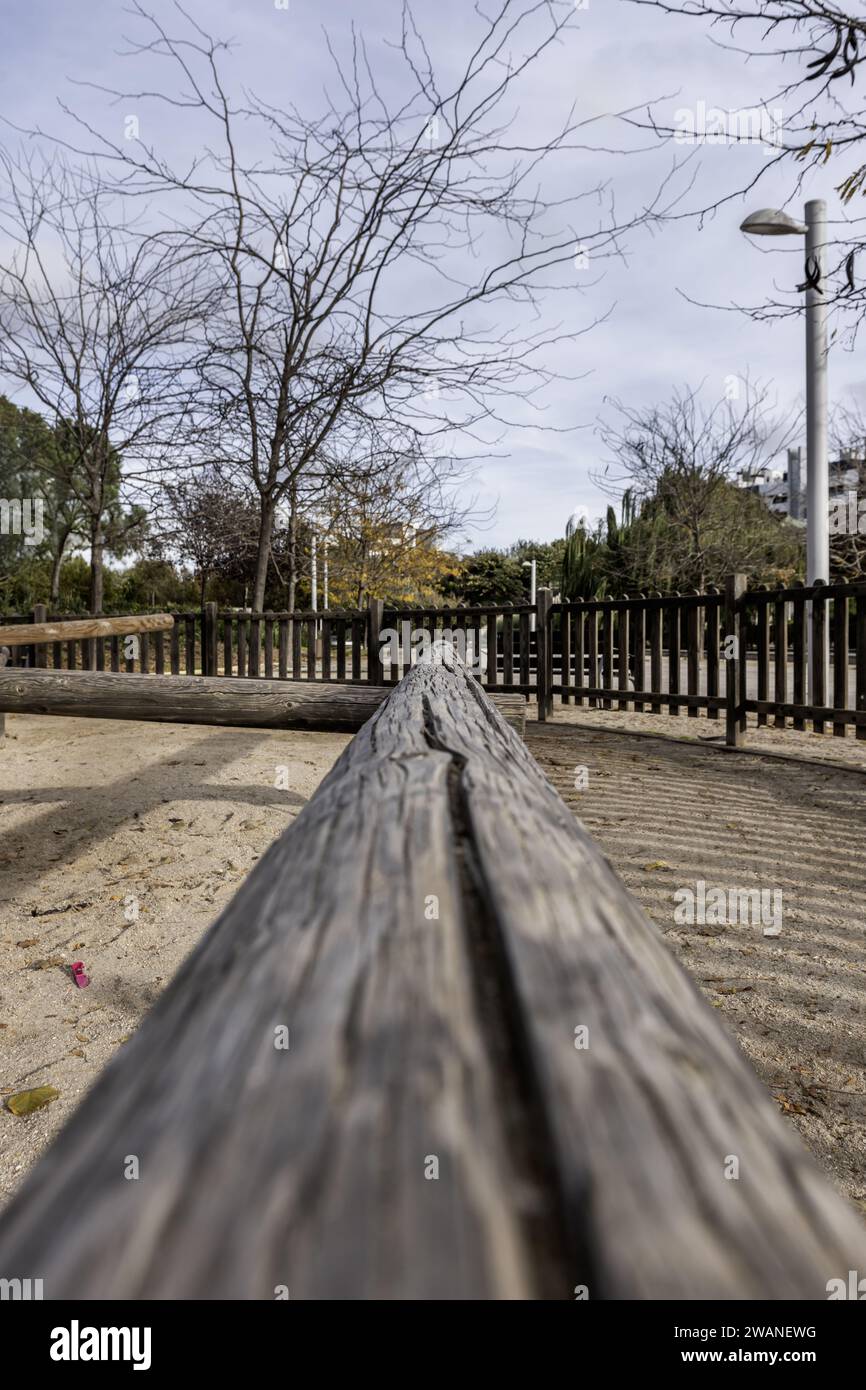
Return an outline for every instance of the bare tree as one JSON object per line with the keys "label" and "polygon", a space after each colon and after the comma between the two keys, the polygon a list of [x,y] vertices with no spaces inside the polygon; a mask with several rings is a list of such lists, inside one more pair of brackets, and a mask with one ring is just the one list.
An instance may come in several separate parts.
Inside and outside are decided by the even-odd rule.
{"label": "bare tree", "polygon": [[[4,244],[0,266],[0,375],[27,391],[65,438],[56,480],[66,493],[71,512],[84,519],[91,564],[90,609],[101,612],[107,516],[116,504],[122,461],[155,454],[161,441],[167,444],[188,401],[178,358],[206,307],[199,265],[178,258],[175,248],[124,223],[117,205],[93,169],[70,167],[61,159],[0,152],[0,235]],[[116,514],[113,525],[115,540],[128,529]],[[138,526],[139,513],[128,520]]]}
{"label": "bare tree", "polygon": [[[866,195],[866,115],[856,89],[866,55],[866,16],[852,4],[828,4],[821,0],[630,0],[663,12],[706,21],[711,33],[729,36],[727,44],[746,58],[774,56],[792,76],[760,96],[754,108],[768,117],[762,139],[769,156],[745,185],[729,189],[695,212],[700,217],[742,197],[783,168],[791,168],[791,198],[801,193],[808,171],[830,165],[838,170],[837,187],[844,215],[832,219],[828,263],[820,289],[827,303],[838,307],[841,326],[848,326],[852,339],[866,309],[866,281],[858,280],[857,261],[866,244],[866,219],[853,215],[855,199]],[[788,316],[802,312],[801,292],[809,283],[817,288],[815,267],[804,265],[802,283],[792,287],[793,299],[773,298],[746,311],[759,318]],[[728,142],[754,141],[756,134],[749,125],[743,131],[733,126],[723,134]],[[648,124],[665,139],[674,139],[678,132],[652,114]]]}
{"label": "bare tree", "polygon": [[[178,91],[122,93],[140,106],[152,98],[202,124],[203,159],[183,170],[143,144],[121,146],[88,126],[87,154],[113,166],[124,192],[175,197],[184,207],[183,245],[208,261],[225,290],[219,310],[209,316],[198,370],[194,455],[205,462],[222,459],[257,491],[260,513],[254,604],[263,603],[274,517],[297,480],[320,461],[324,450],[341,453],[362,424],[377,429],[386,447],[401,448],[407,432],[419,441],[506,424],[508,402],[527,401],[552,375],[553,348],[576,335],[544,319],[545,296],[581,289],[575,256],[597,261],[616,250],[619,225],[599,185],[572,199],[545,201],[539,192],[543,168],[555,157],[580,147],[580,124],[569,116],[558,131],[537,144],[512,136],[510,104],[520,79],[560,40],[574,17],[573,6],[540,0],[498,0],[489,16],[475,6],[476,39],[456,80],[439,81],[408,5],[396,49],[404,62],[405,92],[389,103],[378,86],[364,41],[355,37],[348,63],[333,57],[338,96],[316,118],[251,97],[233,99],[225,72],[226,45],[209,36],[177,5],[184,27],[178,36],[136,4],[147,37],[130,51],[175,66]],[[582,200],[590,204],[579,229],[572,214]],[[654,215],[643,205],[630,225]]]}
{"label": "bare tree", "polygon": [[449,538],[455,538],[468,521],[482,517],[466,487],[472,477],[472,466],[465,460],[428,456],[418,441],[409,441],[404,449],[382,449],[371,436],[367,454],[349,460],[331,459],[321,509],[328,513],[327,534],[335,549],[331,576],[352,592],[353,602],[360,606],[367,596],[394,597],[399,575],[406,575],[407,597],[420,597],[421,586],[428,592],[437,586],[436,555]]}
{"label": "bare tree", "polygon": [[[608,522],[608,546],[621,551],[616,562],[634,573],[634,587],[644,588],[648,572],[701,589],[730,571],[751,569],[766,558],[771,519],[763,502],[755,497],[735,511],[732,484],[741,478],[746,484],[787,441],[794,426],[789,422],[780,423],[773,415],[768,388],[744,385],[740,402],[724,399],[710,406],[702,404],[698,390],[675,391],[669,403],[639,410],[611,400],[615,418],[598,431],[612,459],[595,477],[600,486],[627,502],[622,528]],[[792,530],[791,555],[799,547]]]}
{"label": "bare tree", "polygon": [[160,528],[160,540],[182,559],[191,560],[199,584],[201,605],[205,602],[208,580],[216,573],[252,567],[256,551],[257,523],[256,509],[252,499],[240,492],[216,469],[209,469],[191,476],[184,476],[165,484],[163,498],[163,516]]}

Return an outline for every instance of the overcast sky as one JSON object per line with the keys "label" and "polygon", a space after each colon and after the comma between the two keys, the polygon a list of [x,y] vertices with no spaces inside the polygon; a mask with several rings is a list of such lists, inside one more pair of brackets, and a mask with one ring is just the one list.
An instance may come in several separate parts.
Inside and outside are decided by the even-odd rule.
{"label": "overcast sky", "polygon": [[[737,228],[745,213],[757,206],[782,204],[791,196],[793,176],[775,170],[746,203],[731,202],[701,228],[692,220],[675,220],[651,232],[641,228],[623,239],[623,257],[574,270],[583,292],[562,305],[576,328],[602,320],[549,364],[580,380],[557,383],[544,394],[545,423],[575,432],[551,435],[532,426],[529,412],[515,412],[530,427],[509,429],[480,469],[476,486],[481,505],[496,506],[495,521],[470,539],[472,544],[505,544],[519,537],[553,540],[577,506],[597,515],[607,502],[589,475],[605,461],[595,424],[610,412],[606,396],[639,408],[669,399],[673,388],[703,384],[708,399],[721,397],[730,376],[772,382],[782,411],[802,403],[804,355],[802,320],[756,324],[739,313],[696,306],[688,298],[722,306],[760,302],[774,283],[788,290],[803,277],[799,241],[748,243]],[[769,60],[751,62],[713,45],[705,25],[619,0],[590,0],[576,17],[576,28],[541,63],[521,88],[517,127],[537,134],[557,126],[573,104],[580,118],[600,117],[585,138],[601,152],[574,153],[557,164],[544,191],[556,196],[584,191],[607,179],[623,220],[651,202],[676,159],[694,156],[687,175],[680,172],[671,188],[697,180],[681,211],[743,186],[767,158],[760,148],[722,144],[662,147],[604,114],[656,102],[656,112],[674,124],[676,111],[706,106],[733,110],[753,106],[776,91],[778,76]],[[0,68],[0,113],[24,127],[39,125],[61,134],[66,126],[57,97],[118,134],[128,110],[70,82],[75,80],[129,88],[132,75],[118,52],[136,27],[120,0],[59,5],[56,0],[32,0],[6,9]],[[400,0],[290,0],[287,10],[276,0],[188,0],[187,9],[210,33],[238,40],[230,71],[238,90],[244,84],[266,99],[318,113],[324,85],[332,80],[322,27],[340,49],[354,20],[387,81],[400,82],[387,41],[399,35]],[[469,0],[418,0],[413,11],[438,68],[448,71],[457,64],[478,32]],[[146,108],[141,138],[168,151],[182,150],[196,138],[178,115]],[[831,401],[851,400],[866,388],[858,354],[839,347],[831,355]],[[831,218],[841,211],[832,185],[840,179],[833,164],[808,180],[803,197],[827,197]],[[587,229],[596,224],[600,212],[594,201],[586,207]],[[168,17],[171,7],[158,1],[151,8]]]}

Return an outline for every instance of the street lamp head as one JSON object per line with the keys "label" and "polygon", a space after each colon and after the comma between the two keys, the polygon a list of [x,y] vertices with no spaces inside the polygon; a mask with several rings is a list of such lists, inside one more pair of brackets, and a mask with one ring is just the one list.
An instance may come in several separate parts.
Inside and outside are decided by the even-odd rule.
{"label": "street lamp head", "polygon": [[764,208],[748,215],[739,227],[741,231],[750,235],[770,236],[805,235],[807,228],[803,223],[798,222],[784,211],[768,208]]}

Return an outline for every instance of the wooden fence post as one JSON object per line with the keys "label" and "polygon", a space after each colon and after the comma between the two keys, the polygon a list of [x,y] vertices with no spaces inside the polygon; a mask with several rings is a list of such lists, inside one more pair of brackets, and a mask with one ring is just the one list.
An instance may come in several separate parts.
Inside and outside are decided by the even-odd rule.
{"label": "wooden fence post", "polygon": [[207,676],[216,676],[218,664],[217,645],[217,619],[218,607],[215,602],[208,602],[203,605],[202,618],[202,673]]}
{"label": "wooden fence post", "polygon": [[[43,644],[34,644],[31,649],[31,663],[32,667],[47,668],[47,646]],[[47,607],[43,604],[34,605],[31,619],[33,623],[45,623],[47,619]]]}
{"label": "wooden fence post", "polygon": [[383,684],[385,678],[380,656],[379,642],[381,629],[383,625],[384,605],[383,600],[370,598],[368,602],[368,631],[367,635],[368,657],[368,668],[367,679],[370,684],[379,685]]}
{"label": "wooden fence post", "polygon": [[725,578],[725,615],[724,624],[725,658],[726,742],[728,746],[737,747],[740,739],[742,711],[740,707],[741,661],[745,661],[745,653],[740,651],[741,627],[739,602],[746,588],[746,576],[740,572]]}
{"label": "wooden fence post", "polygon": [[536,607],[536,676],[537,717],[540,722],[544,722],[552,712],[552,696],[550,687],[552,683],[552,624],[550,611],[553,599],[551,588],[542,587],[537,590]]}

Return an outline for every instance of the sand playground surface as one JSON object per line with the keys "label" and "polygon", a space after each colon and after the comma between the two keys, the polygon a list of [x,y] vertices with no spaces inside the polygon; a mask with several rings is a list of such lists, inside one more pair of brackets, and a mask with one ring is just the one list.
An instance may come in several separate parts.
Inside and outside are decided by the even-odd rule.
{"label": "sand playground surface", "polygon": [[[866,1215],[866,742],[771,729],[749,730],[744,753],[725,753],[722,723],[557,705],[553,722],[527,724],[527,747],[582,821],[750,1059],[766,1089],[839,1189]],[[0,1101],[25,1089],[51,1085],[59,1093],[53,1102],[24,1117],[0,1107],[0,1202],[6,1201],[112,1055],[137,1028],[156,997],[270,844],[298,813],[350,739],[346,734],[216,728],[8,715],[0,759]],[[766,937],[759,924],[741,921],[722,926],[676,921],[676,903],[697,884],[782,894],[782,934]],[[70,967],[80,960],[92,983],[79,990]]]}

